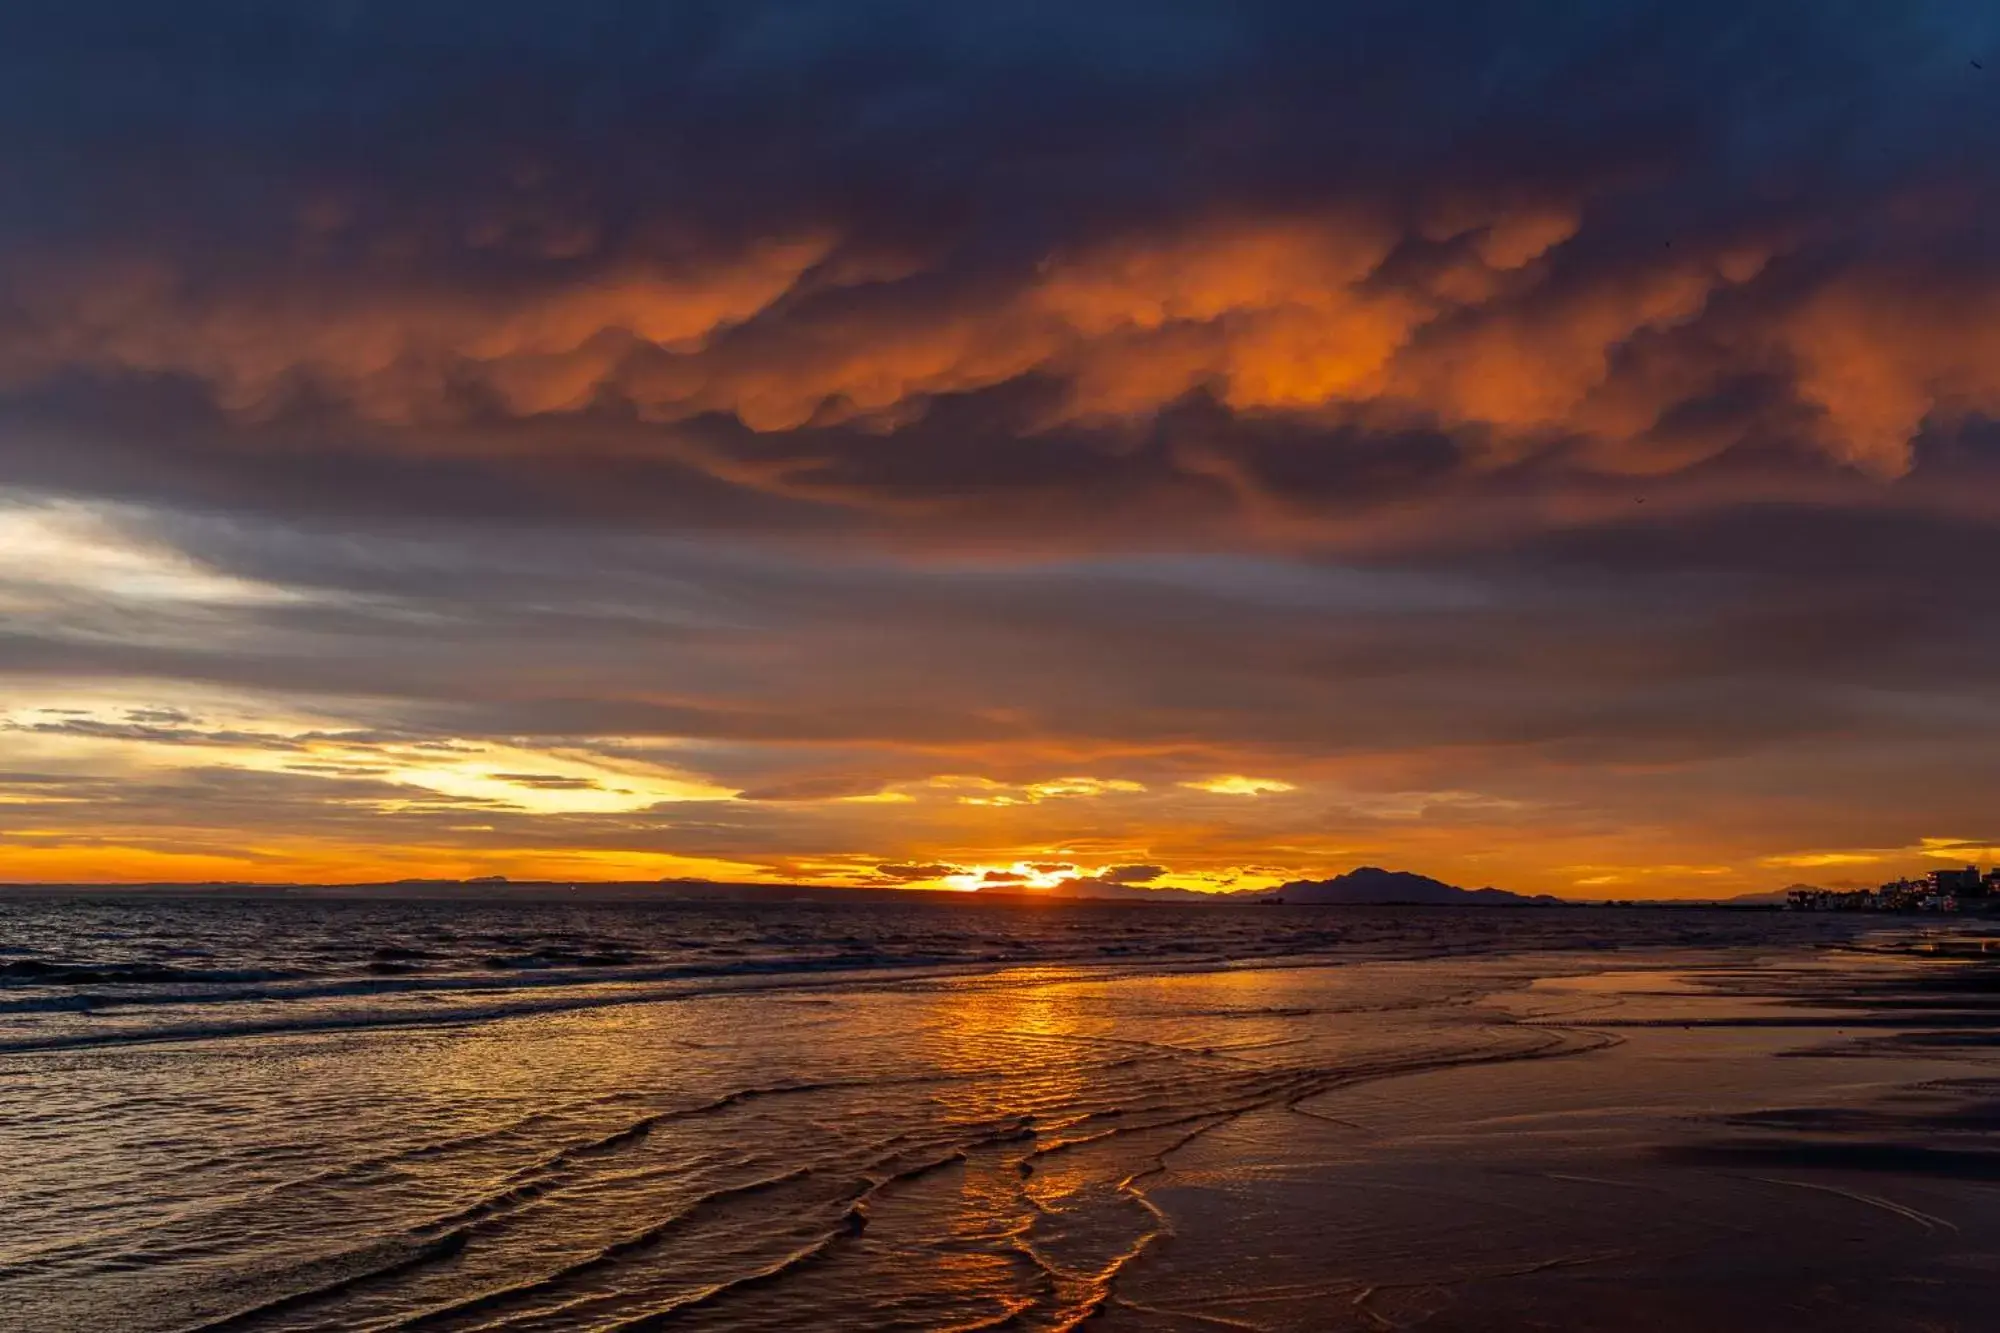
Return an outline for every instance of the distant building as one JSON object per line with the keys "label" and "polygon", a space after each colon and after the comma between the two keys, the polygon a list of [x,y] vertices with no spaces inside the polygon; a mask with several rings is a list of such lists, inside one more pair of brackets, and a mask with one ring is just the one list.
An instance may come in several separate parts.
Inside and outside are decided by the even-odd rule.
{"label": "distant building", "polygon": [[1887,904],[1874,890],[1841,891],[1815,888],[1799,888],[1788,891],[1787,906],[1792,910],[1833,911],[1852,911],[1883,910]]}
{"label": "distant building", "polygon": [[1961,870],[1934,870],[1928,877],[1933,892],[1942,895],[1978,895],[1982,890],[1983,882],[1979,867],[1968,866]]}
{"label": "distant building", "polygon": [[1883,884],[1875,893],[1882,910],[1897,910],[1902,911],[1917,910],[1925,898],[1933,895],[1935,891],[1930,880],[1928,876],[1921,879],[1900,879]]}
{"label": "distant building", "polygon": [[1900,878],[1884,883],[1874,890],[1836,890],[1802,886],[1788,891],[1786,905],[1789,910],[1821,911],[1957,912],[1966,903],[2000,898],[2000,864],[1982,874],[1977,865],[1958,870],[1932,871],[1920,878]]}

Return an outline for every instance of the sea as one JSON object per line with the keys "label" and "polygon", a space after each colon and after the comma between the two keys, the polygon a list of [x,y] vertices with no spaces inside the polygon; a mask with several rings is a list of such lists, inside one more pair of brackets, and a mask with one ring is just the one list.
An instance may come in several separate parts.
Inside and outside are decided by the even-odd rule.
{"label": "sea", "polygon": [[1064,1329],[1113,1308],[1124,1275],[1175,1228],[1148,1190],[1170,1154],[1246,1113],[1301,1104],[1332,1089],[1465,1064],[1551,1058],[1588,1050],[1589,1033],[1513,1021],[1495,998],[1544,978],[1662,949],[1811,951],[1854,947],[1867,924],[1841,915],[1693,909],[1299,907],[1000,901],[557,901],[19,894],[0,904],[0,1328],[82,1333],[217,1330]]}

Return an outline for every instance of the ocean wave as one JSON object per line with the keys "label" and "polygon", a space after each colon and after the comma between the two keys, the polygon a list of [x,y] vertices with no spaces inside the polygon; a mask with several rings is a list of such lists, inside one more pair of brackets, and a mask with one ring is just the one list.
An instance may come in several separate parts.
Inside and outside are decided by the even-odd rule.
{"label": "ocean wave", "polygon": [[398,1277],[420,1267],[449,1259],[464,1251],[470,1233],[462,1230],[424,1240],[396,1238],[310,1262],[285,1273],[268,1276],[269,1285],[290,1288],[282,1293],[228,1313],[183,1326],[178,1333],[222,1333],[249,1328],[272,1317],[338,1297],[368,1283]]}
{"label": "ocean wave", "polygon": [[196,969],[149,962],[61,962],[29,957],[0,963],[0,985],[187,985],[194,984],[235,985],[288,980],[305,974],[296,971],[276,969]]}

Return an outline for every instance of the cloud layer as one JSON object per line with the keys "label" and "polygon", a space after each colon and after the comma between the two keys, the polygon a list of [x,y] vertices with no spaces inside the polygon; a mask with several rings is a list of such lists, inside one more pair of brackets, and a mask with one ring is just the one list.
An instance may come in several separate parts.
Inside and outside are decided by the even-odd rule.
{"label": "cloud layer", "polygon": [[[154,877],[198,854],[203,872],[344,877],[343,867],[768,874],[882,883],[1012,874],[1234,885],[1382,860],[1534,892],[1752,889],[1800,856],[1902,857],[1981,843],[1996,605],[1982,569],[2000,523],[2000,254],[1987,221],[2000,206],[1999,24],[1988,6],[1341,4],[931,6],[874,2],[668,6],[104,4],[0,17],[0,396],[0,668],[8,703],[0,849],[19,873]],[[277,785],[261,813],[238,797],[246,774]]]}

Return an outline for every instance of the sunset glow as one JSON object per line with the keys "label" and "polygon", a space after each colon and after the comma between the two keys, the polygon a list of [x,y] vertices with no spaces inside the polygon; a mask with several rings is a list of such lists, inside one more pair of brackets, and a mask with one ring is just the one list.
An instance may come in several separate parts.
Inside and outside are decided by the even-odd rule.
{"label": "sunset glow", "polygon": [[[1229,14],[1151,15],[1140,31],[1072,16],[925,18],[863,78],[840,40],[765,43],[755,22],[577,36],[524,16],[455,64],[463,31],[422,17],[340,19],[309,5],[222,76],[148,84],[160,105],[99,134],[98,112],[132,85],[115,57],[58,27],[20,32],[22,119],[1,149],[20,205],[0,234],[0,880],[714,877],[877,887],[1047,889],[1139,865],[1159,887],[1250,889],[1374,862],[1463,883],[1584,897],[1706,897],[1877,878],[1993,845],[1994,533],[2000,522],[2000,262],[1991,251],[1993,80],[1967,58],[1985,18],[1773,10],[1714,43],[1686,24],[1483,20],[1443,35],[1411,20]],[[163,70],[210,59],[194,24],[147,31]],[[444,112],[520,98],[519,120]],[[812,107],[762,105],[775,87],[814,90]],[[915,114],[945,87],[963,120]],[[1828,68],[1861,71],[1821,98]]]}

